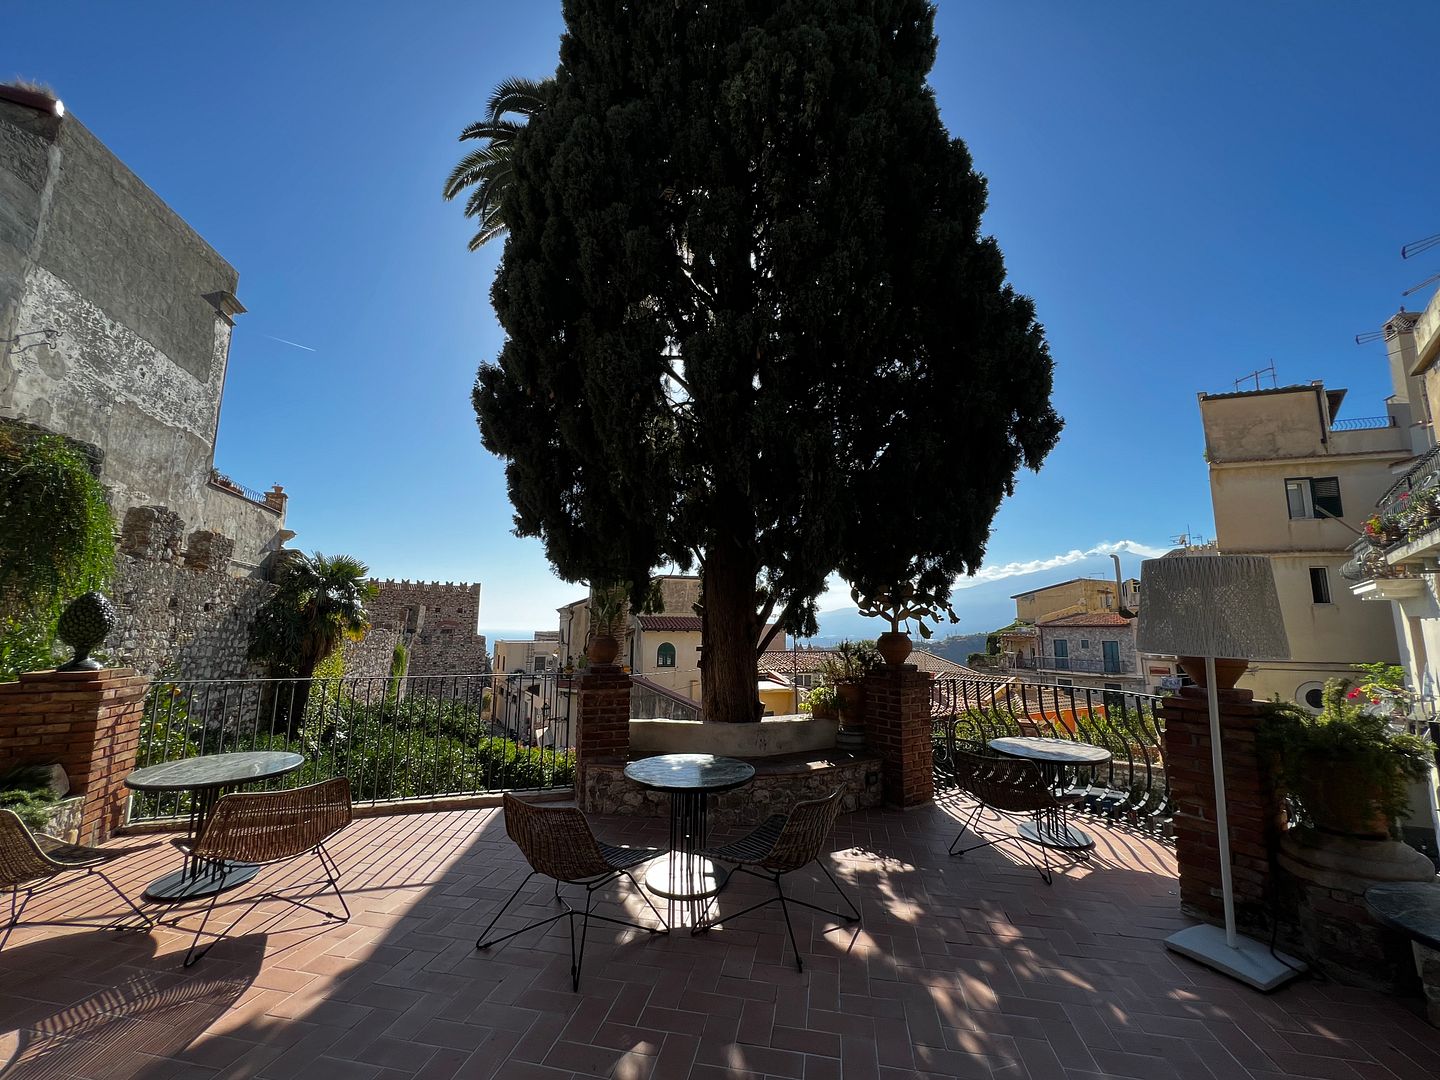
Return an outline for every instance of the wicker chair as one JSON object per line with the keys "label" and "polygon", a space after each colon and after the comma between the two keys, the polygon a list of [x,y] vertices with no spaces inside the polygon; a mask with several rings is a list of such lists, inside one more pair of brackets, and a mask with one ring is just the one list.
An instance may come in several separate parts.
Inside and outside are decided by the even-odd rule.
{"label": "wicker chair", "polygon": [[[582,812],[576,808],[529,804],[508,793],[503,796],[504,818],[507,834],[517,844],[532,870],[500,908],[477,942],[477,949],[486,949],[523,933],[568,918],[570,932],[572,989],[578,991],[589,920],[595,919],[656,934],[668,931],[668,925],[633,876],[632,869],[665,853],[661,849],[618,847],[598,842]],[[564,911],[495,938],[486,939],[496,923],[535,874],[555,879],[555,899],[561,903],[560,882],[585,886],[585,909],[579,913],[566,902]],[[593,894],[619,877],[627,878],[661,923],[661,930],[595,913],[592,909]],[[575,915],[582,915],[578,949],[576,944]]]}
{"label": "wicker chair", "polygon": [[[735,871],[773,882],[777,894],[759,903],[724,917],[704,920],[696,931],[703,933],[722,922],[744,915],[778,901],[782,908],[798,971],[803,971],[803,963],[789,915],[789,905],[796,904],[850,923],[861,920],[861,913],[842,889],[822,860],[824,843],[832,830],[841,806],[842,789],[837,789],[826,798],[798,802],[787,815],[773,815],[743,838],[732,843],[708,848],[699,853],[702,857],[735,864]],[[783,893],[782,877],[812,864],[817,864],[850,910],[850,915],[823,908]]]}
{"label": "wicker chair", "polygon": [[[311,853],[316,856],[344,912],[343,917],[297,899],[273,892],[260,895],[255,902],[272,897],[343,922],[349,920],[350,912],[338,884],[339,870],[324,845],[354,819],[348,779],[341,777],[290,790],[230,793],[221,797],[192,852],[199,859],[266,865],[287,861]],[[212,896],[183,964],[188,968],[207,953],[215,942],[196,950],[220,894]]]}
{"label": "wicker chair", "polygon": [[[30,900],[36,895],[65,883],[53,880],[68,871],[80,871],[98,876],[138,917],[144,930],[148,933],[153,927],[152,920],[142,911],[98,868],[125,853],[63,843],[51,837],[34,835],[16,814],[9,810],[0,810],[0,888],[11,893],[9,919],[0,938],[0,948],[4,947]],[[110,929],[123,929],[123,925],[116,923]]]}
{"label": "wicker chair", "polygon": [[[957,747],[951,752],[949,766],[961,792],[970,796],[974,804],[948,851],[954,857],[984,847],[1003,844],[1013,845],[1049,886],[1053,880],[1053,870],[1084,860],[1089,852],[1081,852],[1052,862],[1050,847],[1007,832],[982,832],[979,826],[987,811],[1005,817],[1026,819],[1033,822],[1035,832],[1063,827],[1065,811],[1082,797],[1060,793],[1052,779],[1033,761],[994,753],[977,746]],[[983,841],[963,848],[959,846],[968,831]],[[1034,857],[1037,848],[1040,854],[1039,861]]]}

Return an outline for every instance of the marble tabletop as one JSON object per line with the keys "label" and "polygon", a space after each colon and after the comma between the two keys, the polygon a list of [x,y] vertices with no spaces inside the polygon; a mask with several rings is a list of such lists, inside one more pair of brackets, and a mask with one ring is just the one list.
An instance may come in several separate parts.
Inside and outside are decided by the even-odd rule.
{"label": "marble tabletop", "polygon": [[275,751],[256,751],[209,755],[158,764],[134,771],[125,780],[126,786],[136,791],[174,791],[227,786],[257,781],[287,774],[301,767],[306,759],[300,754]]}
{"label": "marble tabletop", "polygon": [[666,754],[646,758],[629,763],[625,768],[625,775],[634,782],[654,790],[671,792],[702,791],[714,792],[734,789],[750,781],[755,776],[755,769],[747,763],[736,759],[705,754]]}
{"label": "marble tabletop", "polygon": [[1047,763],[1071,765],[1088,765],[1101,764],[1110,761],[1113,755],[1107,750],[1090,744],[1065,739],[1038,737],[1005,737],[991,740],[988,746],[997,752]]}
{"label": "marble tabletop", "polygon": [[1366,891],[1365,898],[1367,905],[1381,921],[1400,930],[1431,949],[1440,950],[1440,886],[1432,882],[1392,882],[1373,886]]}

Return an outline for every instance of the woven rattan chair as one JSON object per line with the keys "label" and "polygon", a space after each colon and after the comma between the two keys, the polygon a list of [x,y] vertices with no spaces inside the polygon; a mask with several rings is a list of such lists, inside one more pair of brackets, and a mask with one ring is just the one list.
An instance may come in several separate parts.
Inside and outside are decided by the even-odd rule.
{"label": "woven rattan chair", "polygon": [[[572,989],[578,990],[589,920],[595,919],[652,933],[667,932],[668,925],[633,876],[632,869],[665,853],[661,849],[620,847],[602,843],[595,837],[583,813],[578,808],[529,804],[508,793],[503,796],[504,818],[507,834],[517,844],[532,870],[500,908],[477,942],[477,949],[485,949],[523,933],[566,919],[569,923],[572,967]],[[530,880],[537,874],[555,879],[555,900],[564,903],[559,892],[560,882],[585,886],[585,907],[581,913],[566,903],[564,911],[498,937],[486,938],[497,922]],[[599,914],[592,910],[593,894],[619,877],[627,878],[637,893],[644,899],[661,923],[660,930]],[[575,915],[581,915],[581,926],[577,950]]]}
{"label": "woven rattan chair", "polygon": [[[19,817],[11,810],[0,810],[0,890],[10,891],[10,915],[0,939],[0,948],[4,947],[28,903],[36,895],[67,883],[54,880],[70,870],[97,876],[134,912],[147,932],[153,927],[152,921],[98,868],[125,853],[63,843],[51,837],[33,834]],[[125,928],[120,924],[115,924],[112,929]]]}
{"label": "woven rattan chair", "polygon": [[[341,777],[290,790],[230,793],[221,797],[194,848],[194,855],[201,859],[265,865],[283,862],[311,853],[316,856],[344,912],[343,917],[289,896],[272,892],[257,897],[255,902],[268,898],[279,899],[344,923],[351,915],[338,884],[339,870],[324,844],[353,821],[349,781]],[[212,896],[184,962],[186,968],[196,963],[215,943],[196,950],[219,895]]]}
{"label": "woven rattan chair", "polygon": [[[798,970],[803,971],[803,963],[790,919],[789,905],[796,904],[850,923],[861,920],[861,914],[822,861],[824,844],[833,828],[841,806],[842,789],[837,789],[825,798],[800,802],[786,815],[773,815],[741,840],[728,844],[707,848],[700,855],[717,861],[735,864],[735,873],[743,873],[773,882],[777,894],[740,911],[718,918],[706,918],[697,929],[703,933],[722,923],[779,901],[784,915]],[[784,894],[782,877],[812,864],[817,864],[850,910],[850,915],[820,907]]]}
{"label": "woven rattan chair", "polygon": [[[959,748],[951,752],[950,769],[959,789],[975,801],[948,851],[954,857],[984,847],[1005,844],[1012,845],[1049,885],[1053,880],[1053,871],[1083,860],[1089,852],[1052,859],[1050,847],[1007,832],[981,831],[980,825],[987,814],[1032,821],[1037,832],[1063,826],[1067,809],[1082,797],[1077,794],[1064,794],[1034,761],[994,753],[979,747]],[[982,841],[966,847],[959,847],[968,832]]]}

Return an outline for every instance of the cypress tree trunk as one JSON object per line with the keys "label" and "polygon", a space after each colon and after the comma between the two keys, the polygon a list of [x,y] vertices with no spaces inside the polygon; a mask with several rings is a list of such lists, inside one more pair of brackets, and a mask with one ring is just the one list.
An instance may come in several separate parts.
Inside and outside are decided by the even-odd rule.
{"label": "cypress tree trunk", "polygon": [[756,560],[732,542],[724,539],[710,546],[703,571],[702,655],[701,660],[702,703],[704,720],[741,723],[758,722],[761,714],[757,685],[757,648],[759,629],[755,604]]}

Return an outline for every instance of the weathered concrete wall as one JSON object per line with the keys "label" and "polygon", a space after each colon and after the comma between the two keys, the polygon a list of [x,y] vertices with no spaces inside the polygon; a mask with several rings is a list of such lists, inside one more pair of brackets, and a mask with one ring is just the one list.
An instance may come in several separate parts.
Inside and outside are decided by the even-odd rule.
{"label": "weathered concrete wall", "polygon": [[489,670],[485,637],[477,633],[481,587],[478,583],[445,583],[387,579],[374,581],[379,593],[367,605],[372,627],[395,630],[409,650],[409,675],[439,675],[483,673]]}
{"label": "weathered concrete wall", "polygon": [[[103,481],[118,519],[133,505],[165,505],[191,524],[217,529],[238,540],[242,559],[277,545],[284,516],[252,505],[212,522],[213,500],[208,484],[227,360],[238,275],[223,259],[73,117],[58,119],[0,97],[0,416],[19,419],[96,446],[104,453]],[[253,571],[261,560],[251,559],[240,571]]]}
{"label": "weathered concrete wall", "polygon": [[202,520],[208,529],[224,534],[235,541],[232,572],[262,576],[270,558],[283,547],[284,517],[283,509],[260,505],[246,497],[207,483],[203,490]]}

